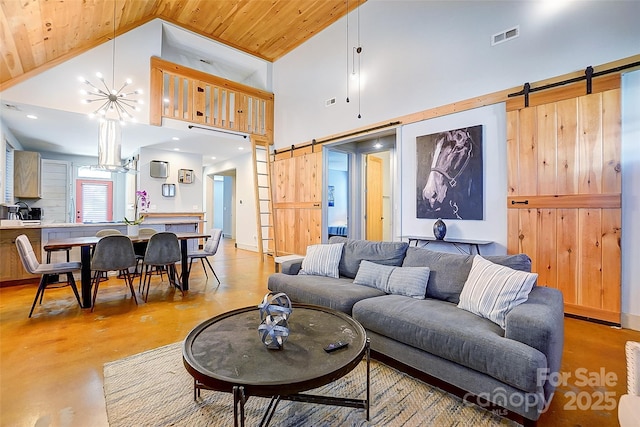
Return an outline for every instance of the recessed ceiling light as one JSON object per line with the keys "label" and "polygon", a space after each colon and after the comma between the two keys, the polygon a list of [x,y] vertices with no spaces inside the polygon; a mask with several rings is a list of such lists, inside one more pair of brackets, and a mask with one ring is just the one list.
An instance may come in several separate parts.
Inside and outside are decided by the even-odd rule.
{"label": "recessed ceiling light", "polygon": [[180,149],[178,148],[174,148],[174,151],[180,151]]}
{"label": "recessed ceiling light", "polygon": [[214,156],[212,156],[211,159],[214,160],[217,158]]}
{"label": "recessed ceiling light", "polygon": [[244,147],[240,146],[242,147],[238,147],[239,150],[244,150]]}
{"label": "recessed ceiling light", "polygon": [[30,119],[35,119],[39,118],[37,116],[32,114],[28,114],[26,117]]}
{"label": "recessed ceiling light", "polygon": [[181,140],[180,139],[179,137],[172,137],[172,140],[177,141]]}

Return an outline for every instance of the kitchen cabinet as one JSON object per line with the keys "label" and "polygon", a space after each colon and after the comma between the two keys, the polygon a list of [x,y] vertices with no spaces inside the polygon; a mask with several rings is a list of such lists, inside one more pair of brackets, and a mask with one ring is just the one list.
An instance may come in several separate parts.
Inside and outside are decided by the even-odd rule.
{"label": "kitchen cabinet", "polygon": [[0,252],[2,255],[0,258],[0,282],[34,278],[37,277],[25,271],[16,247],[15,240],[19,235],[24,234],[28,237],[34,249],[37,257],[40,261],[41,231],[38,227],[33,229],[4,229],[0,230]]}
{"label": "kitchen cabinet", "polygon": [[41,198],[41,158],[39,153],[27,151],[14,151],[14,196],[17,198]]}

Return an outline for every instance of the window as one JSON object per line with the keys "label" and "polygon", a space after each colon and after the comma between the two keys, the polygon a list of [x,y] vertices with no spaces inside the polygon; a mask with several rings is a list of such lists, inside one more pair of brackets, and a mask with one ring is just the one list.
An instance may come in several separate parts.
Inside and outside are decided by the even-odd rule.
{"label": "window", "polygon": [[14,187],[13,182],[14,168],[13,170],[14,162],[14,148],[5,140],[6,151],[5,155],[4,176],[4,193],[3,197],[4,203],[9,204],[13,204],[14,200],[13,193],[13,189]]}
{"label": "window", "polygon": [[76,222],[107,222],[113,220],[113,181],[85,180],[76,180],[76,198],[77,202],[76,217]]}

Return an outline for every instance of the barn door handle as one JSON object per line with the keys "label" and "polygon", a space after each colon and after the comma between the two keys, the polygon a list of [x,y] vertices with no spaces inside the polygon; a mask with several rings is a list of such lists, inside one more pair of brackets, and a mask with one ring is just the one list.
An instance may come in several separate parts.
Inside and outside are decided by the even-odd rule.
{"label": "barn door handle", "polygon": [[512,200],[511,203],[512,205],[519,204],[523,204],[528,205],[529,201],[528,200],[522,201],[518,201]]}

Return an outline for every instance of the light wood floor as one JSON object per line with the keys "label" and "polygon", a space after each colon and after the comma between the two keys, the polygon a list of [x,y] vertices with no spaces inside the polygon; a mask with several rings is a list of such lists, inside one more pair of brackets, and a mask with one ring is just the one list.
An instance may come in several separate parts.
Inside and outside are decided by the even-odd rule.
{"label": "light wood floor", "polygon": [[[69,288],[47,291],[42,307],[37,307],[32,318],[27,318],[36,290],[35,285],[0,288],[0,426],[107,426],[103,390],[103,364],[108,362],[183,339],[193,327],[208,318],[231,309],[259,303],[266,292],[267,277],[274,271],[272,259],[261,264],[259,254],[234,248],[233,241],[223,240],[217,255],[210,259],[222,282],[219,286],[211,274],[207,281],[200,265],[194,264],[189,293],[184,297],[157,279],[152,285],[148,302],[137,305],[126,296],[123,281],[113,278],[101,286],[94,312],[79,309]],[[588,397],[595,403],[598,393],[613,392],[616,402],[626,389],[624,343],[628,340],[640,341],[640,332],[617,329],[577,319],[565,319],[565,347],[562,370],[573,375],[557,393],[548,412],[542,416],[538,426],[617,426],[616,410],[567,410],[572,407],[569,392],[581,397],[581,406]],[[581,367],[588,373],[603,371],[616,376],[615,385],[605,386],[596,380],[594,385],[582,387],[576,374]]]}

